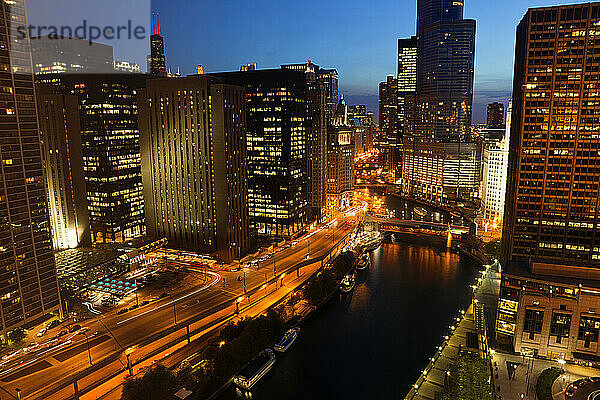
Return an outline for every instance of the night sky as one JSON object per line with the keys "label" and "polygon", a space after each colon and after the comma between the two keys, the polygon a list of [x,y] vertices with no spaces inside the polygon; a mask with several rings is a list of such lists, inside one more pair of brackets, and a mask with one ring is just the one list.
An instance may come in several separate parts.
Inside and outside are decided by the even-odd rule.
{"label": "night sky", "polygon": [[[383,0],[369,1],[347,0],[315,0],[293,1],[256,0],[252,1],[224,0],[153,0],[152,9],[160,14],[161,32],[165,37],[167,62],[175,71],[178,65],[184,75],[195,72],[197,64],[203,64],[206,72],[237,70],[242,63],[256,62],[259,68],[277,67],[281,64],[310,60],[323,67],[336,68],[340,74],[340,94],[344,94],[348,103],[366,103],[371,111],[377,112],[378,84],[388,74],[396,74],[396,38],[411,36],[415,33],[416,11],[416,0]],[[516,26],[528,7],[581,3],[571,0],[465,0],[465,18],[477,19],[474,122],[484,121],[485,105],[492,101],[507,101],[511,93],[515,32]]]}

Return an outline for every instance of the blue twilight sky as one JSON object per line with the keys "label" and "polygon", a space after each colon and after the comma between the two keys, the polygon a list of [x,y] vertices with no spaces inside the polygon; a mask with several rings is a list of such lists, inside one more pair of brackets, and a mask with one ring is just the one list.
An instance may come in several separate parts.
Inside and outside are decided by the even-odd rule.
{"label": "blue twilight sky", "polygon": [[[388,74],[396,74],[396,39],[415,34],[416,0],[302,0],[253,0],[249,1],[229,0],[152,0],[152,10],[160,14],[161,32],[165,37],[167,63],[174,71],[179,65],[183,74],[194,73],[197,64],[202,64],[207,72],[237,70],[242,63],[256,62],[259,68],[277,67],[283,63],[300,62],[308,60],[327,68],[337,68],[340,75],[340,94],[344,94],[349,104],[366,103],[371,111],[377,112],[378,83]],[[484,121],[485,105],[492,101],[507,101],[511,93],[515,32],[516,26],[529,7],[579,3],[583,1],[563,0],[465,0],[465,17],[477,20],[475,86],[473,122]]]}

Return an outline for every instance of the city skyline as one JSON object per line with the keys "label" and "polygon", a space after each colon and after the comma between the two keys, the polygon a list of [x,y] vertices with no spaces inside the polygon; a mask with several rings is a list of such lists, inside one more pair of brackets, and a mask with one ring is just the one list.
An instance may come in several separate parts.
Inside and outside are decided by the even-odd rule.
{"label": "city skyline", "polygon": [[[241,63],[256,62],[259,68],[276,68],[281,64],[312,60],[315,64],[336,66],[340,75],[340,92],[350,104],[367,104],[368,109],[377,116],[378,84],[389,74],[396,75],[397,63],[395,57],[398,39],[412,36],[416,30],[416,1],[410,0],[377,2],[366,6],[354,0],[347,2],[332,2],[311,6],[312,0],[297,6],[292,5],[240,4],[236,5],[217,3],[198,4],[188,1],[178,7],[170,8],[165,0],[155,0],[152,10],[160,14],[162,32],[165,37],[166,64],[175,70],[179,65],[183,75],[194,73],[198,64],[202,64],[207,72],[237,70]],[[533,7],[580,3],[575,0],[537,0],[526,3],[519,0],[493,3],[466,0],[464,17],[477,20],[473,123],[485,123],[487,104],[496,101],[506,104],[511,95],[515,34],[515,28],[527,9]],[[353,23],[322,23],[324,17],[313,19],[295,18],[303,10],[318,7],[321,16],[330,15],[337,20]],[[226,15],[225,19],[200,19],[203,24],[193,23],[199,15],[189,10],[197,10],[200,15]],[[330,52],[332,48],[346,48],[345,52]],[[187,40],[194,37],[199,40]]]}

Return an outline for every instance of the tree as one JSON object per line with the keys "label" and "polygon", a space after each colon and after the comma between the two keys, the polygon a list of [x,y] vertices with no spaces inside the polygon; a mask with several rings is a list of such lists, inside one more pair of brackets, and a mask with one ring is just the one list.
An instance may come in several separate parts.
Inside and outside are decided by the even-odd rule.
{"label": "tree", "polygon": [[26,334],[23,328],[17,328],[7,333],[8,337],[11,342],[16,343],[20,343],[25,339],[26,335]]}
{"label": "tree", "polygon": [[138,378],[131,378],[127,380],[123,386],[122,396],[121,400],[163,400],[168,398],[177,390],[177,378],[167,368],[160,364],[157,364],[146,371],[142,377]]}

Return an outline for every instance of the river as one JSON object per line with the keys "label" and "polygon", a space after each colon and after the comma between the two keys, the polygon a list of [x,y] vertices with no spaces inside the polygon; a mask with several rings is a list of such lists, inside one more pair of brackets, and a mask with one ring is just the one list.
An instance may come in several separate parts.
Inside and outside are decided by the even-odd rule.
{"label": "river", "polygon": [[279,356],[273,370],[254,387],[251,393],[242,393],[232,386],[217,398],[222,399],[398,399],[404,397],[440,343],[450,324],[461,308],[467,307],[470,297],[470,286],[478,268],[472,261],[455,253],[421,244],[396,241],[394,237],[372,253],[372,268],[361,272],[354,291],[349,295],[337,295],[302,326],[298,339],[286,354]]}

